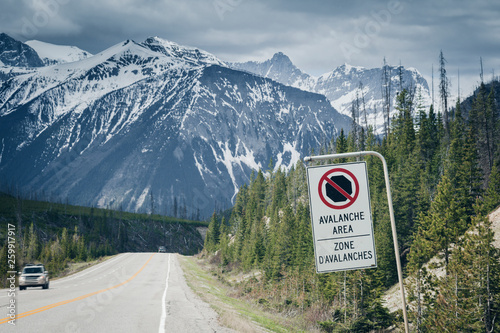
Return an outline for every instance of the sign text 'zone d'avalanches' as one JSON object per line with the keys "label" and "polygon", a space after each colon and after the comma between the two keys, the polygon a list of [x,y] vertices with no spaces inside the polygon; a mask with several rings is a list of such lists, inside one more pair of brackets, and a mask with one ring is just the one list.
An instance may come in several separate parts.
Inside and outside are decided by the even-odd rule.
{"label": "sign text 'zone d'avalanches'", "polygon": [[366,164],[365,162],[308,167],[307,170],[311,215],[316,267],[318,273],[368,268],[376,267],[376,258]]}

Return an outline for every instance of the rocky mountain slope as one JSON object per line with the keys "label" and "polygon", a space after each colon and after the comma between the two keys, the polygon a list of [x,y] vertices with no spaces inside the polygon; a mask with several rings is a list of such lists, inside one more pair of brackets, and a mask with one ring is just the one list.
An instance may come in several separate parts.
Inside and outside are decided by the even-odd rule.
{"label": "rocky mountain slope", "polygon": [[92,54],[77,47],[73,46],[57,45],[36,40],[31,40],[24,43],[34,49],[39,56],[41,58],[45,65],[52,65],[62,63],[72,62],[82,60],[91,56]]}
{"label": "rocky mountain slope", "polygon": [[19,41],[11,37],[4,33],[0,33],[0,61],[3,66],[26,67],[40,67],[45,65],[36,52],[36,51],[26,44]]}
{"label": "rocky mountain slope", "polygon": [[[363,126],[370,125],[377,129],[377,133],[383,133],[383,101],[382,92],[384,69],[387,73],[390,84],[391,116],[395,114],[396,94],[404,88],[413,90],[415,94],[415,101],[427,110],[431,103],[430,91],[426,80],[416,69],[390,66],[375,68],[356,67],[345,64],[338,67],[333,70],[318,77],[311,76],[303,72],[295,66],[287,56],[282,53],[276,53],[271,59],[261,62],[254,61],[228,64],[233,68],[250,72],[292,86],[308,91],[319,93],[326,96],[334,107],[342,114],[351,116],[352,103],[357,99],[360,101],[359,124]],[[366,110],[366,123],[365,115],[362,110]]]}
{"label": "rocky mountain slope", "polygon": [[207,216],[213,212],[215,206],[228,208],[240,185],[247,181],[252,169],[266,168],[272,157],[276,167],[290,168],[303,156],[350,125],[349,119],[336,111],[324,96],[294,88],[257,75],[229,68],[213,55],[196,48],[182,46],[153,36],[141,43],[127,40],[93,56],[74,62],[42,67],[4,67],[4,72],[17,68],[17,73],[0,82],[0,179],[4,188],[15,188],[23,193],[40,193],[72,203],[124,209],[130,211],[152,211],[171,214],[180,212],[190,217],[196,215]]}

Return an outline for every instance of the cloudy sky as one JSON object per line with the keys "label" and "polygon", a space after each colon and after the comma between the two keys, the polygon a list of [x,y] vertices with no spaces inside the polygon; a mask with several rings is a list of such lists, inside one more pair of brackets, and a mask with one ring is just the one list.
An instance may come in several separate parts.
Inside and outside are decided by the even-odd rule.
{"label": "cloudy sky", "polygon": [[[0,0],[0,31],[22,41],[34,39],[58,44],[75,45],[93,54],[129,38],[139,42],[150,36],[157,36],[185,45],[195,46],[210,52],[225,61],[267,60],[278,50],[288,55],[294,64],[307,73],[317,76],[327,72],[344,63],[367,67],[381,67],[384,56],[389,64],[417,68],[431,82],[432,66],[437,77],[439,51],[442,50],[447,61],[446,67],[454,95],[460,89],[462,95],[466,95],[479,83],[480,61],[482,57],[485,80],[500,74],[500,1],[476,0],[375,0],[369,1],[349,0],[111,0]],[[457,81],[460,72],[460,87]]]}

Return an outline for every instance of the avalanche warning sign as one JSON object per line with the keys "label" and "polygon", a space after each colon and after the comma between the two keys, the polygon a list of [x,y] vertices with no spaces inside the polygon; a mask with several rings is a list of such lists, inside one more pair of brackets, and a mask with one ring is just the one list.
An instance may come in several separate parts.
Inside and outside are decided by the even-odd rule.
{"label": "avalanche warning sign", "polygon": [[376,267],[376,258],[367,173],[365,162],[351,163],[311,167],[307,167],[307,174],[316,267],[318,273]]}

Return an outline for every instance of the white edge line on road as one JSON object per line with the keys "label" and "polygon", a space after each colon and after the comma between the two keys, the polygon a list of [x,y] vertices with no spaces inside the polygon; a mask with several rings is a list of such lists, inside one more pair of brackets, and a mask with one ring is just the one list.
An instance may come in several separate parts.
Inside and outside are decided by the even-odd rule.
{"label": "white edge line on road", "polygon": [[162,314],[159,327],[159,333],[165,333],[166,312],[166,299],[168,287],[170,271],[170,264],[171,254],[169,254],[168,259],[168,267],[166,281],[166,286],[163,294],[162,301]]}
{"label": "white edge line on road", "polygon": [[57,280],[51,281],[51,283],[63,281],[65,282],[77,278],[79,278],[88,274],[96,270],[106,266],[112,263],[120,258],[122,258],[126,255],[131,254],[129,253],[122,254],[124,253],[117,255],[116,257],[97,264],[90,268],[83,270],[71,275]]}

